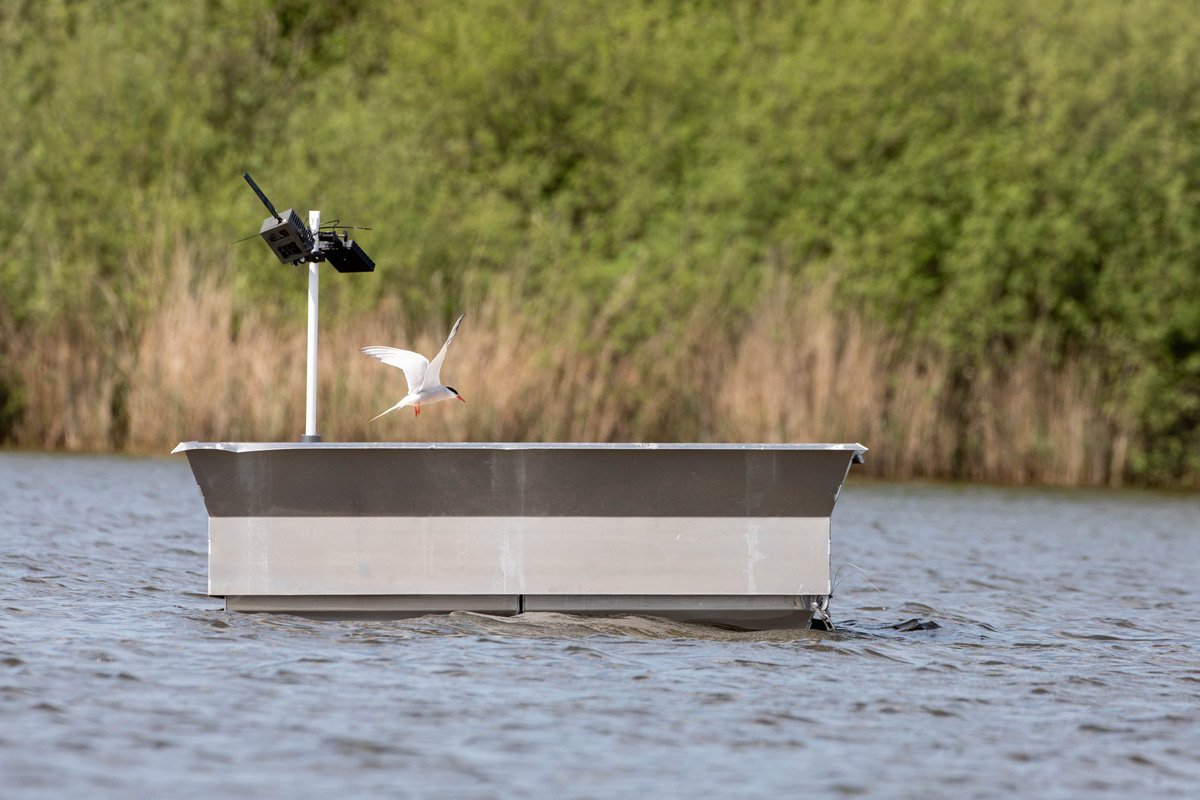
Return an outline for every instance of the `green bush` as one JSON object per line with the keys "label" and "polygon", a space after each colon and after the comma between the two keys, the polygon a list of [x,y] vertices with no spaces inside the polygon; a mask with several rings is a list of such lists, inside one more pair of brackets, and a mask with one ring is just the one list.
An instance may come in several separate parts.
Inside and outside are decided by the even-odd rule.
{"label": "green bush", "polygon": [[[278,205],[375,228],[358,236],[380,266],[376,276],[329,283],[324,314],[351,315],[395,299],[415,318],[450,317],[466,288],[485,292],[496,275],[520,274],[531,319],[587,348],[588,318],[606,316],[605,340],[629,351],[703,308],[715,329],[736,334],[773,273],[837,282],[837,303],[882,321],[913,348],[933,348],[968,384],[979,369],[1000,369],[1028,342],[1039,342],[1051,359],[1092,358],[1103,371],[1113,420],[1137,435],[1126,469],[1140,482],[1195,482],[1200,475],[1200,137],[1200,21],[1185,4],[1016,0],[1010,3],[874,2],[449,2],[226,0],[153,2],[6,2],[0,10],[0,150],[6,211],[0,218],[0,325],[106,324],[145,317],[148,276],[177,237],[233,253],[244,302],[285,307],[304,279],[273,263],[259,242],[231,243],[254,232],[265,213],[240,176],[250,171]],[[962,430],[964,454],[982,446]]]}

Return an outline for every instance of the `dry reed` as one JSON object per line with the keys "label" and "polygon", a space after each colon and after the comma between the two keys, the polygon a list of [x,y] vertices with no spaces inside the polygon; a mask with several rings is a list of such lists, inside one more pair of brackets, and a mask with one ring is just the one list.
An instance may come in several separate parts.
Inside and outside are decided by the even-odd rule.
{"label": "dry reed", "polygon": [[[521,311],[522,286],[513,284],[466,302],[467,317],[441,375],[469,401],[425,407],[417,419],[408,408],[369,421],[405,394],[404,373],[358,353],[361,346],[383,343],[433,355],[444,340],[450,320],[409,318],[388,302],[373,313],[322,326],[317,426],[325,441],[859,441],[871,447],[868,473],[892,477],[958,477],[1014,483],[1095,484],[1120,482],[1130,436],[1103,410],[1100,373],[1081,357],[1055,369],[1032,347],[1007,362],[1016,366],[974,376],[966,392],[955,390],[950,367],[933,352],[912,352],[878,325],[833,309],[833,285],[805,286],[780,278],[763,293],[758,309],[734,341],[717,334],[699,308],[674,336],[659,333],[630,354],[612,346],[607,332],[623,311],[620,295],[590,319],[563,308],[566,327],[551,334],[534,326]],[[180,440],[298,440],[304,426],[305,328],[302,312],[292,321],[273,320],[242,304],[220,270],[201,270],[194,252],[180,245],[161,267],[150,314],[140,329],[104,333],[56,330],[9,339],[7,351],[27,390],[25,412],[13,432],[18,446],[165,452]]]}

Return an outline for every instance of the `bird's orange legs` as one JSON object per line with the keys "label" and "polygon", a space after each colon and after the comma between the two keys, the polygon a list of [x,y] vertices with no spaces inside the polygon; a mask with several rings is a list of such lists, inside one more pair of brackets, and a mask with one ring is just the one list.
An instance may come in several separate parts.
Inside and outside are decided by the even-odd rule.
{"label": "bird's orange legs", "polygon": [[414,417],[419,415],[420,411],[420,403],[418,402],[415,409]]}

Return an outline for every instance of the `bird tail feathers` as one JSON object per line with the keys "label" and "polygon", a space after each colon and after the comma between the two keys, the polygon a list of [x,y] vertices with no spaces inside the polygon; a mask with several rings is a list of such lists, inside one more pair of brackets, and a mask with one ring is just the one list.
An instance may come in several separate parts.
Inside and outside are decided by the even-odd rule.
{"label": "bird tail feathers", "polygon": [[405,401],[403,400],[398,403],[370,420],[372,422],[389,413],[403,406]]}

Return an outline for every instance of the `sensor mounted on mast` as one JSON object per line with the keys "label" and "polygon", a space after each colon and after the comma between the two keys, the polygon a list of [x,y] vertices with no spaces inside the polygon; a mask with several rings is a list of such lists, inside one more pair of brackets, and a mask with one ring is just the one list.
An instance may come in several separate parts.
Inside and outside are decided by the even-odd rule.
{"label": "sensor mounted on mast", "polygon": [[[249,174],[245,173],[243,177],[272,215],[263,221],[259,233],[281,263],[291,265],[308,262],[308,324],[305,417],[305,432],[301,438],[303,443],[320,443],[321,437],[316,431],[317,371],[317,324],[319,285],[318,268],[320,262],[329,261],[338,272],[374,272],[375,263],[349,236],[348,230],[357,226],[341,226],[338,220],[323,226],[320,221],[320,211],[311,211],[307,225],[292,208],[280,214]],[[341,229],[340,237],[336,229]]]}
{"label": "sensor mounted on mast", "polygon": [[[294,210],[290,208],[281,214],[247,172],[244,177],[271,215],[263,221],[259,233],[281,263],[292,265],[299,263],[329,261],[338,272],[373,272],[375,265],[373,261],[356,242],[349,238],[348,230],[356,226],[340,226],[336,222],[328,226],[330,230],[311,230]],[[334,228],[343,229],[340,237]]]}

